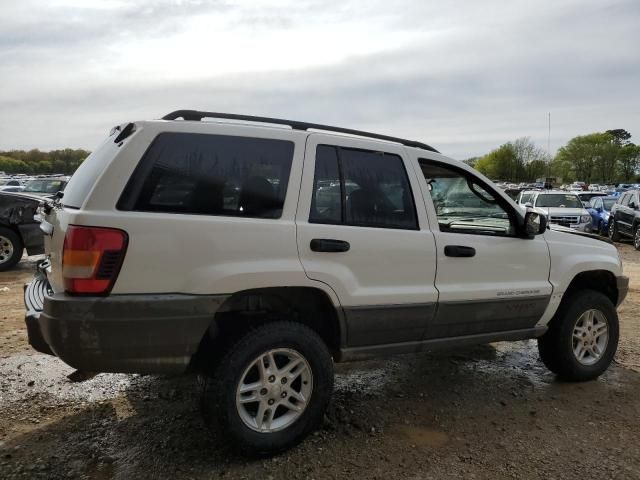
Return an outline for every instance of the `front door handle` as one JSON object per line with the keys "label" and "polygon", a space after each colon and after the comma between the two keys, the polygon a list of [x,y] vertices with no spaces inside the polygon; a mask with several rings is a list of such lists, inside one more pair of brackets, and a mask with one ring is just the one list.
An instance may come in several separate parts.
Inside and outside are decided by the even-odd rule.
{"label": "front door handle", "polygon": [[444,251],[445,255],[451,257],[461,257],[465,258],[470,257],[474,257],[476,252],[473,247],[454,245],[445,246]]}
{"label": "front door handle", "polygon": [[312,239],[310,243],[310,247],[312,251],[319,252],[345,252],[349,251],[350,247],[349,243],[345,241],[333,239]]}

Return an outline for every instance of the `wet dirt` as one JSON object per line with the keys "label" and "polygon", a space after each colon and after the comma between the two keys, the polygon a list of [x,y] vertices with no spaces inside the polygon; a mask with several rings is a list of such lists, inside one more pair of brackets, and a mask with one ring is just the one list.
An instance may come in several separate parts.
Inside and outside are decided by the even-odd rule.
{"label": "wet dirt", "polygon": [[55,358],[35,352],[28,346],[23,320],[22,284],[32,276],[33,260],[23,260],[17,270],[0,274],[0,479],[65,478],[112,479],[151,478],[184,479],[296,479],[345,478],[414,479],[507,478],[544,479],[640,479],[640,253],[624,243],[619,248],[632,285],[627,300],[620,309],[621,341],[615,364],[598,380],[580,384],[558,382],[539,361],[535,341],[500,343],[439,354],[402,356],[367,362],[338,365],[334,398],[321,428],[293,450],[270,459],[247,459],[230,450],[224,437],[207,433],[199,416],[199,391],[194,378],[112,374],[101,374],[80,383],[68,379],[73,370]]}

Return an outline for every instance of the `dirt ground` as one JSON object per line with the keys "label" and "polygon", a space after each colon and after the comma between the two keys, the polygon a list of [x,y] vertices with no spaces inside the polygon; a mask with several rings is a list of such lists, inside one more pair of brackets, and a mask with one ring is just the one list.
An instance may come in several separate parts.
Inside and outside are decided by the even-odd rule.
{"label": "dirt ground", "polygon": [[23,322],[22,284],[32,276],[33,261],[24,260],[16,271],[0,273],[0,479],[65,478],[117,479],[159,478],[176,479],[299,479],[348,478],[407,479],[640,479],[640,252],[625,244],[619,246],[626,272],[631,278],[631,290],[620,310],[621,342],[615,364],[599,380],[581,384],[559,383],[538,360],[535,342],[500,343],[436,355],[414,355],[338,366],[334,399],[321,429],[293,450],[269,460],[248,460],[229,450],[223,437],[209,435],[199,418],[198,391],[194,378],[103,374],[77,384],[66,378],[73,370],[54,357],[38,354],[29,347]]}

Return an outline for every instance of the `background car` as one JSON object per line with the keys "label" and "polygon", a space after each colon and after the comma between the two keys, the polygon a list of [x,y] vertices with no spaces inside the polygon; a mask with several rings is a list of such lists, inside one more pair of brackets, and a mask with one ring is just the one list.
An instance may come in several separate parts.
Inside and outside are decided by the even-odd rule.
{"label": "background car", "polygon": [[613,241],[618,241],[623,237],[633,239],[633,244],[636,250],[640,250],[640,190],[630,190],[623,193],[611,209],[609,222],[608,233],[609,238]]}
{"label": "background car", "polygon": [[28,255],[36,255],[44,252],[43,234],[38,223],[34,219],[34,215],[41,201],[38,197],[15,193],[0,192],[0,271],[9,270],[19,262],[26,248]]}
{"label": "background car", "polygon": [[529,190],[521,192],[516,202],[524,206],[541,208],[547,212],[549,223],[563,226],[576,230],[590,233],[592,229],[592,218],[588,211],[586,210],[576,192],[567,192],[550,190],[534,191]]}
{"label": "background car", "polygon": [[595,191],[587,191],[583,192],[576,192],[576,193],[582,202],[585,207],[586,208],[590,208],[590,200],[595,197],[599,197],[597,196],[603,197],[607,196],[607,193],[603,192]]}
{"label": "background car", "polygon": [[596,196],[591,199],[589,203],[590,205],[587,209],[592,218],[592,228],[593,232],[597,232],[603,236],[607,235],[609,220],[611,209],[617,200],[617,197],[607,196]]}
{"label": "background car", "polygon": [[55,177],[35,178],[27,182],[22,192],[33,195],[42,196],[42,197],[55,195],[58,191],[63,191],[70,177],[66,176],[59,177]]}

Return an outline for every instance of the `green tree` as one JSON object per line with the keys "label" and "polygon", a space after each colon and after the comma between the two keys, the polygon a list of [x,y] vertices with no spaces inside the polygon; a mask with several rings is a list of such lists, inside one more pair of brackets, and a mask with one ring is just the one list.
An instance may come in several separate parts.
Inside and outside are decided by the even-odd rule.
{"label": "green tree", "polygon": [[617,154],[620,147],[613,135],[609,133],[593,133],[587,135],[574,137],[564,146],[559,149],[554,162],[554,173],[565,180],[579,180],[588,183],[600,182],[605,183],[610,183],[614,181],[616,174],[616,164]]}
{"label": "green tree", "polygon": [[480,157],[471,157],[467,159],[462,161],[464,163],[468,165],[473,168],[475,168],[475,166],[477,163]]}
{"label": "green tree", "polygon": [[28,151],[19,150],[15,150],[0,152],[0,156],[21,162],[20,164],[11,163],[8,168],[11,169],[18,168],[18,170],[10,170],[4,169],[8,173],[52,174],[50,173],[68,174],[72,174],[91,152],[81,149],[68,149],[56,150],[48,152],[44,152],[37,149],[33,149]]}
{"label": "green tree", "polygon": [[631,137],[631,134],[627,131],[623,129],[615,129],[611,130],[607,130],[605,133],[609,134],[614,138],[614,142],[621,146],[626,145]]}
{"label": "green tree", "polygon": [[7,173],[22,173],[27,171],[27,165],[24,161],[12,158],[5,156],[0,156],[0,171]]}
{"label": "green tree", "polygon": [[532,181],[546,173],[547,167],[547,156],[544,151],[535,146],[528,137],[523,137],[514,141],[504,144],[478,160],[475,164],[475,168],[492,179],[496,179],[516,181]]}
{"label": "green tree", "polygon": [[516,160],[516,152],[511,143],[506,143],[478,160],[475,166],[476,169],[491,179],[509,180],[514,179]]}
{"label": "green tree", "polygon": [[628,143],[618,149],[617,156],[617,167],[618,179],[624,182],[631,182],[636,176],[637,172],[640,167],[640,146],[637,146],[632,143]]}

